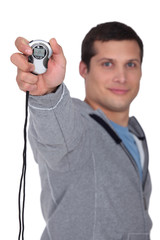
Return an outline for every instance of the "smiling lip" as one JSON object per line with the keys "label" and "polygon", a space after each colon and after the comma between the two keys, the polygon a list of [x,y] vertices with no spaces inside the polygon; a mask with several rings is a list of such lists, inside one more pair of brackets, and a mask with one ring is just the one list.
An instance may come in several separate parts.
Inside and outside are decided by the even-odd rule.
{"label": "smiling lip", "polygon": [[118,95],[122,95],[126,94],[129,90],[123,89],[109,88],[109,90],[113,93]]}

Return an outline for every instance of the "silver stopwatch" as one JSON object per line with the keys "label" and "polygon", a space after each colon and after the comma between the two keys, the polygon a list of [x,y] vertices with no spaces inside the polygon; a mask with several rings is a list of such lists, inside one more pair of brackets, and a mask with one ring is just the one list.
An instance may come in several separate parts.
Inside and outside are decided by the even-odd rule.
{"label": "silver stopwatch", "polygon": [[28,58],[28,61],[34,64],[35,68],[36,69],[32,72],[35,74],[42,74],[46,72],[47,70],[48,65],[48,61],[52,54],[53,53],[51,47],[49,43],[43,40],[34,40],[30,42],[29,41],[29,45],[32,49],[33,50],[32,55],[31,54]]}

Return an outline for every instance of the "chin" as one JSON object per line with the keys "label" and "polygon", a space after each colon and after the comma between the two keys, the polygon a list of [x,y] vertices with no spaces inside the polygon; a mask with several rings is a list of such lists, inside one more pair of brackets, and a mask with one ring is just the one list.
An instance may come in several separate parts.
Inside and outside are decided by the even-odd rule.
{"label": "chin", "polygon": [[122,103],[119,102],[115,104],[110,104],[110,106],[106,106],[106,109],[108,109],[113,112],[128,112],[129,110],[129,104],[124,103],[126,104]]}

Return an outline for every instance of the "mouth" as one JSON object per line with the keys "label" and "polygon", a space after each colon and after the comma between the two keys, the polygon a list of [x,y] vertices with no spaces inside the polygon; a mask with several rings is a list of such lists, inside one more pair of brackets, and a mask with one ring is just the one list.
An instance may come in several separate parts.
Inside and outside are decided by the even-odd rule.
{"label": "mouth", "polygon": [[128,93],[129,90],[127,89],[121,89],[113,88],[109,88],[109,92],[110,90],[113,94],[120,95],[126,95],[124,94]]}

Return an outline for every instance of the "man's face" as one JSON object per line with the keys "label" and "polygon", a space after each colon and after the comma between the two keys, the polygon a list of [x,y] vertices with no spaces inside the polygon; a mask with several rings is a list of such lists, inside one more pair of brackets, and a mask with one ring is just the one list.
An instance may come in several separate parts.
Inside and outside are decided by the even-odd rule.
{"label": "man's face", "polygon": [[80,64],[80,73],[85,80],[86,92],[86,101],[95,109],[99,108],[105,112],[109,111],[112,112],[129,112],[129,108],[130,104],[137,94],[138,93],[141,75],[141,69],[140,50],[139,46],[136,41],[132,40],[124,40],[122,41],[110,41],[106,42],[96,41],[94,44],[94,48],[96,52],[95,56],[91,58],[89,72],[86,66],[82,61]]}

